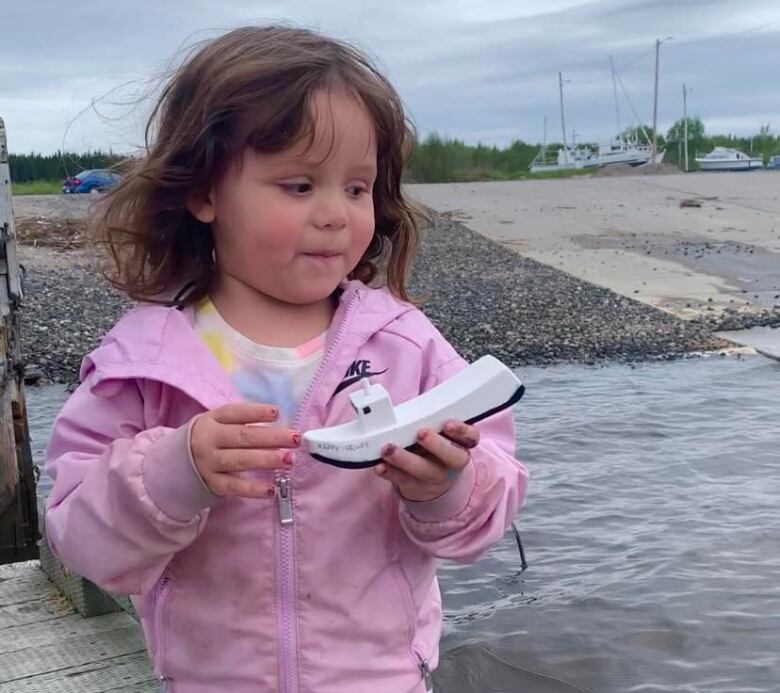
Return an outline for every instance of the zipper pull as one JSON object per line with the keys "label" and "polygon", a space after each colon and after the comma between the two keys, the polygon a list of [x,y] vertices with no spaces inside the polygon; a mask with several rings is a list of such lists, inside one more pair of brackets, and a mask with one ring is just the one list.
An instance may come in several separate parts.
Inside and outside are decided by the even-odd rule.
{"label": "zipper pull", "polygon": [[288,476],[280,476],[275,481],[277,489],[277,496],[280,521],[282,525],[288,525],[293,523],[292,489]]}
{"label": "zipper pull", "polygon": [[420,663],[419,667],[421,672],[422,677],[425,683],[425,691],[431,691],[433,687],[432,681],[432,677],[428,662],[424,657],[420,657]]}
{"label": "zipper pull", "polygon": [[169,678],[162,676],[157,679],[159,684],[158,693],[166,693],[168,689],[168,684]]}

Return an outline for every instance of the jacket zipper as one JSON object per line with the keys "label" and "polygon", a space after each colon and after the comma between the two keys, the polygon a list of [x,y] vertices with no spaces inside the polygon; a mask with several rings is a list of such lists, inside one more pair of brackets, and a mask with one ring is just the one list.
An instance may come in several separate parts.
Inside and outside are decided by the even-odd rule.
{"label": "jacket zipper", "polygon": [[419,647],[413,642],[415,630],[415,624],[416,614],[411,593],[411,589],[399,564],[397,562],[393,564],[392,568],[397,577],[402,595],[409,625],[410,648],[410,653],[417,662],[421,677],[425,684],[425,690],[428,691],[432,690],[432,675],[429,663],[425,655]]}
{"label": "jacket zipper", "polygon": [[164,656],[165,652],[164,645],[163,623],[164,619],[164,610],[172,588],[172,583],[169,577],[165,576],[161,578],[157,591],[155,602],[155,617],[154,621],[155,641],[156,650],[155,657],[155,675],[157,679],[161,693],[168,691],[169,683],[171,679],[164,674]]}
{"label": "jacket zipper", "polygon": [[[298,693],[298,662],[295,601],[294,535],[293,531],[294,515],[292,478],[287,470],[275,473],[275,481],[280,526],[277,547],[277,565],[279,569],[277,611],[280,615],[279,624],[281,646],[279,679],[281,693]],[[339,327],[323,357],[322,361],[298,406],[292,425],[294,429],[299,428],[307,405],[317,384],[345,331],[358,296],[356,293],[350,299]]]}
{"label": "jacket zipper", "polygon": [[425,685],[425,691],[431,691],[433,686],[432,683],[432,676],[428,660],[425,657],[417,647],[414,647],[413,650],[418,660],[420,673]]}

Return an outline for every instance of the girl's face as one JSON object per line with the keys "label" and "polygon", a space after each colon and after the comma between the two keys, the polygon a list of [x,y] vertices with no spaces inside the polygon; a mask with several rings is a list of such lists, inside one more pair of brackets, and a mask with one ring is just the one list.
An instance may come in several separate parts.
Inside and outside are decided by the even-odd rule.
{"label": "girl's face", "polygon": [[283,152],[268,154],[246,150],[238,166],[233,167],[209,193],[207,199],[190,204],[190,210],[201,221],[212,224],[216,250],[218,282],[238,283],[249,289],[281,302],[302,305],[318,302],[330,296],[339,283],[354,269],[371,241],[375,225],[372,190],[377,174],[377,149],[374,127],[366,110],[354,97],[341,90],[318,92],[312,99],[315,128],[314,143],[304,141]]}

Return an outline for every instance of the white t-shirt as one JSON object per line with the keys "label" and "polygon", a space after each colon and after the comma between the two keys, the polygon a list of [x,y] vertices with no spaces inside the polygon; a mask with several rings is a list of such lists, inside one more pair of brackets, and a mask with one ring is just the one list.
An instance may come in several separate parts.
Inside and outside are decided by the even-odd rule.
{"label": "white t-shirt", "polygon": [[230,326],[219,314],[211,300],[207,298],[195,307],[195,328],[197,332],[231,378],[237,390],[247,401],[274,404],[279,408],[278,424],[287,426],[291,423],[299,404],[324,357],[325,333],[297,347],[273,347],[255,343]]}

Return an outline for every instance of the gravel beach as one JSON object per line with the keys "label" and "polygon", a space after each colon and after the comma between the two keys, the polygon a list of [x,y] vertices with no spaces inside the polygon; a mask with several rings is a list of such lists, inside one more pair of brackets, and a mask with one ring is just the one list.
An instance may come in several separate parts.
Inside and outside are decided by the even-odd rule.
{"label": "gravel beach", "polygon": [[711,173],[618,176],[616,170],[608,170],[612,175],[563,179],[415,185],[409,186],[409,193],[423,204],[515,252],[622,295],[687,320],[697,320],[726,329],[742,329],[759,325],[780,325],[780,199],[777,175],[771,171],[757,171],[747,175]]}
{"label": "gravel beach", "polygon": [[[712,335],[712,326],[702,321],[687,321],[577,278],[502,247],[453,220],[437,216],[425,231],[423,243],[413,275],[412,290],[425,299],[423,310],[469,361],[489,352],[513,366],[540,365],[562,362],[594,362],[605,359],[632,360],[674,356],[726,347],[729,343]],[[26,270],[22,339],[29,371],[40,375],[42,381],[75,382],[82,357],[91,350],[130,302],[110,287],[100,275],[93,252],[82,247],[80,232],[89,205],[83,200],[41,196],[13,200],[21,244],[20,255]],[[58,239],[57,228],[64,230]]]}

